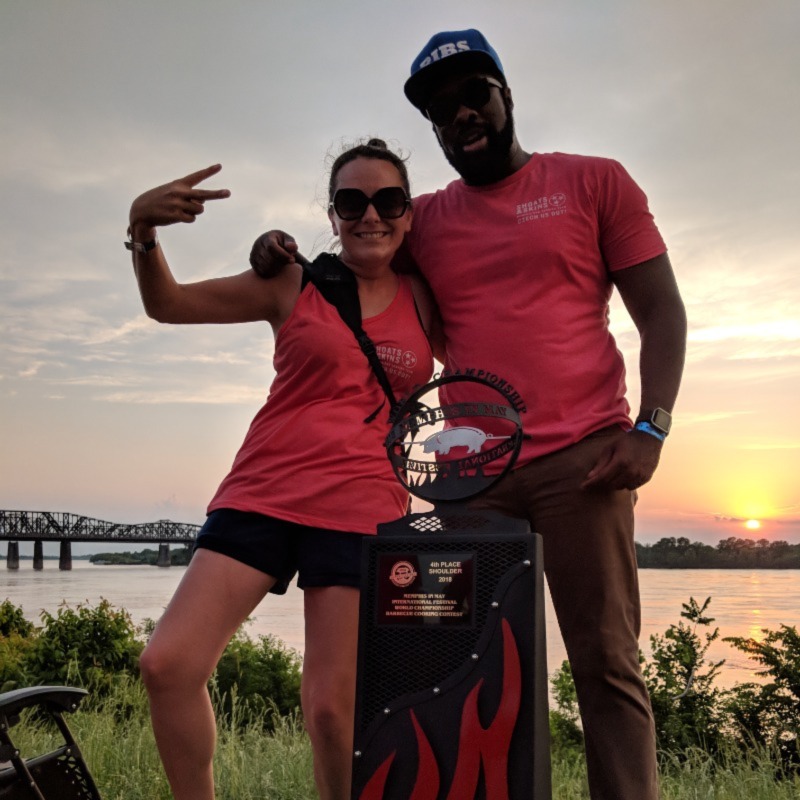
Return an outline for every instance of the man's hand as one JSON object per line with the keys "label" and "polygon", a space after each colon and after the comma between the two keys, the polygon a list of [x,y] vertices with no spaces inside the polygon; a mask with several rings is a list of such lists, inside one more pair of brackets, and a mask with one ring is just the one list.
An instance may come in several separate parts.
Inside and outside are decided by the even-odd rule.
{"label": "man's hand", "polygon": [[252,247],[250,255],[250,263],[253,270],[262,278],[272,278],[276,276],[283,270],[285,266],[296,261],[301,261],[298,251],[297,243],[291,235],[279,230],[271,230],[258,237]]}
{"label": "man's hand", "polygon": [[659,461],[662,444],[659,440],[650,434],[634,430],[623,436],[618,437],[601,454],[598,460],[581,485],[581,489],[600,488],[615,490],[627,489],[634,490],[646,483],[652,478]]}
{"label": "man's hand", "polygon": [[130,211],[131,234],[137,239],[137,232],[151,231],[155,228],[180,222],[191,223],[204,211],[204,201],[209,200],[224,199],[230,197],[230,191],[226,189],[211,190],[195,188],[198,184],[221,171],[221,165],[217,164],[206,168],[145,192],[133,201]]}

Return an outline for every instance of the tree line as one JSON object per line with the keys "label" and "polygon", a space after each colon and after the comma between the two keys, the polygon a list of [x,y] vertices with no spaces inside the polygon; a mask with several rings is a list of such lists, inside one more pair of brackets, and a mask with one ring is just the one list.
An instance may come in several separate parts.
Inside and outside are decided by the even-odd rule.
{"label": "tree line", "polygon": [[[127,551],[99,553],[89,556],[90,563],[102,565],[156,565],[158,561],[158,550],[146,548],[140,551],[134,552]],[[191,551],[189,547],[170,549],[170,561],[173,566],[184,566],[189,563],[191,556]]]}
{"label": "tree line", "polygon": [[707,568],[749,568],[800,569],[800,544],[791,544],[786,541],[769,541],[765,539],[756,540],[733,537],[721,540],[715,547],[698,542],[692,542],[686,537],[666,537],[651,545],[635,543],[639,568],[672,568],[676,569]]}

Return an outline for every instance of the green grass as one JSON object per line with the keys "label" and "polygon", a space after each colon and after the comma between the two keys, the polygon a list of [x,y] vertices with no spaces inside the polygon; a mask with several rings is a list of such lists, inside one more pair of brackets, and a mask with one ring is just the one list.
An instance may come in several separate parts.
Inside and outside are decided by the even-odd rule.
{"label": "green grass", "polygon": [[[133,680],[119,684],[107,699],[85,702],[83,707],[67,718],[105,800],[172,800],[159,760],[149,723],[145,693],[140,682]],[[272,734],[265,734],[260,726],[243,724],[236,719],[236,704],[233,718],[219,720],[216,762],[218,800],[311,800],[317,796],[313,787],[311,752],[308,740],[297,718],[280,718]],[[767,752],[751,752],[745,755],[733,750],[713,758],[700,750],[662,760],[662,800],[796,800],[800,795],[800,777],[779,779],[774,761]],[[575,750],[556,751],[553,760],[553,797],[557,800],[588,800],[583,756]],[[56,735],[29,719],[12,730],[15,742],[26,756],[45,751],[56,739]]]}
{"label": "green grass", "polygon": [[746,755],[732,749],[712,757],[699,749],[683,754],[682,758],[664,758],[662,762],[662,787],[661,796],[663,800],[795,800],[800,797],[800,775],[781,778],[776,760],[766,751],[751,751]]}
{"label": "green grass", "polygon": [[[142,684],[135,679],[119,684],[108,697],[94,703],[88,698],[79,710],[66,717],[104,800],[171,800],[171,794],[161,766],[149,720],[146,697]],[[215,768],[218,787],[217,800],[311,800],[316,797],[313,783],[311,749],[301,724],[296,717],[278,718],[274,732],[268,735],[256,724],[243,725],[235,717],[237,709],[234,705],[234,719],[219,719]],[[62,742],[57,732],[27,716],[11,732],[15,744],[26,758],[44,752]]]}

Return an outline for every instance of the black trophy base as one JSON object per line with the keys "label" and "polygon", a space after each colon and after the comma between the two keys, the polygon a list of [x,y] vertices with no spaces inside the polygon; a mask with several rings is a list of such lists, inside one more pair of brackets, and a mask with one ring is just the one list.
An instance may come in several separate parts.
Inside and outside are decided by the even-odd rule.
{"label": "black trophy base", "polygon": [[380,528],[377,537],[368,537],[364,543],[352,800],[532,800],[551,798],[541,539],[522,521],[457,505],[410,516]]}

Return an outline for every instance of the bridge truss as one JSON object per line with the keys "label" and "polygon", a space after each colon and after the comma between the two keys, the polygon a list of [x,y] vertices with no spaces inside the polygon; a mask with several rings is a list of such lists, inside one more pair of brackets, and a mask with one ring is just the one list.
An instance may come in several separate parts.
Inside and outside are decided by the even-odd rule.
{"label": "bridge truss", "polygon": [[65,541],[190,543],[194,542],[200,529],[199,525],[161,520],[155,522],[136,524],[115,523],[74,514],[55,512],[0,510],[0,540],[27,541]]}

